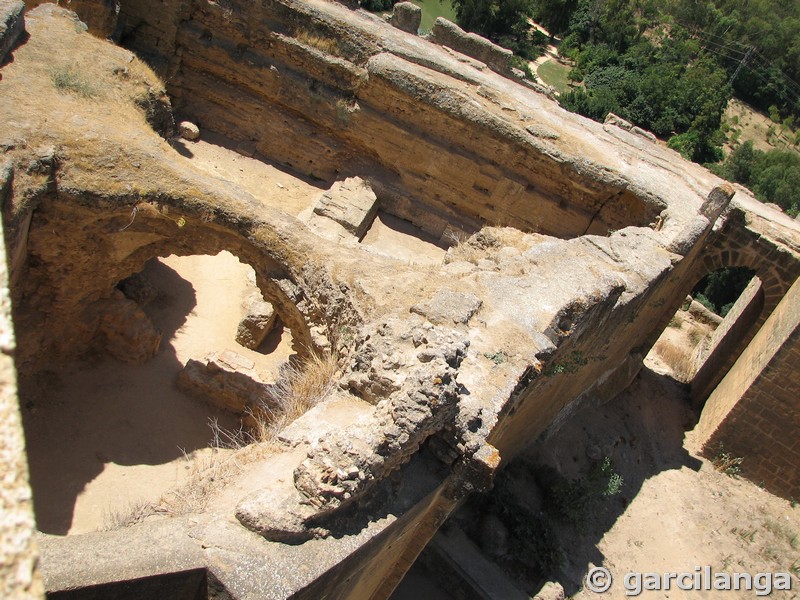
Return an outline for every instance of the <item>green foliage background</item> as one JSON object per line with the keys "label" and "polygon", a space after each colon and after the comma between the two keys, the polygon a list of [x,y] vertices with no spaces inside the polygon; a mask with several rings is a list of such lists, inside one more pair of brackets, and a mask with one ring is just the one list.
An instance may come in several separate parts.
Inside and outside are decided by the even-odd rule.
{"label": "green foliage background", "polygon": [[[800,115],[800,1],[770,0],[538,0],[450,0],[460,26],[515,51],[518,69],[540,54],[548,39],[529,25],[532,18],[563,39],[559,51],[575,62],[569,80],[580,85],[560,96],[560,103],[567,109],[601,122],[610,111],[668,141],[668,145],[693,161],[706,164],[721,176],[748,186],[761,200],[776,203],[793,216],[800,210],[800,154],[775,150],[764,153],[745,143],[724,160],[722,118],[729,100],[734,96],[752,104],[790,132]],[[369,10],[388,10],[397,0],[359,0]],[[800,147],[800,131],[793,140]]]}

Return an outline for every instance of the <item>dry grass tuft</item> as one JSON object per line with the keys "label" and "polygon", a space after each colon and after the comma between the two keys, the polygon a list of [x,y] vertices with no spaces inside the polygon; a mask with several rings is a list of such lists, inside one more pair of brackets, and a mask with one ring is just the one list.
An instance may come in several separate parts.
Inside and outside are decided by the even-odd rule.
{"label": "dry grass tuft", "polygon": [[341,50],[338,43],[335,39],[324,37],[301,29],[296,31],[294,36],[297,41],[307,46],[317,49],[324,53],[337,56],[341,56]]}
{"label": "dry grass tuft", "polygon": [[445,241],[451,245],[444,259],[445,264],[458,261],[465,261],[476,265],[480,259],[488,258],[488,253],[487,248],[471,242],[473,238],[466,233],[458,230],[447,230],[444,235]]}
{"label": "dry grass tuft", "polygon": [[477,232],[471,235],[459,230],[447,229],[443,236],[445,241],[451,245],[444,260],[445,264],[456,261],[464,261],[476,264],[482,259],[496,260],[497,252],[505,247],[516,248],[521,251],[527,250],[525,239],[526,235],[512,228],[487,226],[482,228]]}
{"label": "dry grass tuft", "polygon": [[281,367],[278,379],[270,391],[270,397],[264,401],[262,409],[256,413],[251,414],[252,438],[258,442],[272,442],[279,431],[317,404],[331,392],[335,384],[338,362],[336,356],[331,354],[320,356],[314,354],[302,364],[287,363]]}
{"label": "dry grass tuft", "polygon": [[101,527],[100,531],[109,531],[134,525],[142,521],[146,518],[160,512],[157,505],[145,500],[140,500],[133,502],[129,502],[125,508],[121,509],[114,509],[106,511],[104,515],[104,525]]}
{"label": "dry grass tuft", "polygon": [[54,85],[59,92],[66,93],[74,93],[81,97],[89,99],[102,96],[100,89],[93,83],[86,78],[76,65],[69,66],[63,65],[55,67],[51,70],[51,77]]}
{"label": "dry grass tuft", "polygon": [[177,516],[185,514],[201,512],[205,510],[214,491],[227,484],[237,475],[241,473],[244,463],[239,461],[235,450],[222,448],[212,448],[211,452],[198,458],[186,457],[190,462],[190,474],[188,480],[165,494],[158,503],[158,512],[162,512],[170,516]]}
{"label": "dry grass tuft", "polygon": [[692,353],[689,349],[680,347],[669,340],[661,339],[655,344],[654,350],[665,364],[669,365],[675,379],[684,383],[689,383],[695,375],[695,367],[692,358]]}
{"label": "dry grass tuft", "polygon": [[[244,462],[240,460],[235,450],[221,447],[214,447],[209,450],[184,456],[190,467],[188,479],[165,494],[156,503],[142,500],[130,503],[123,509],[110,511],[106,513],[102,530],[107,531],[135,525],[154,515],[174,516],[205,511],[213,492],[228,483],[241,472]],[[222,430],[212,422],[212,427],[215,431],[215,436]]]}

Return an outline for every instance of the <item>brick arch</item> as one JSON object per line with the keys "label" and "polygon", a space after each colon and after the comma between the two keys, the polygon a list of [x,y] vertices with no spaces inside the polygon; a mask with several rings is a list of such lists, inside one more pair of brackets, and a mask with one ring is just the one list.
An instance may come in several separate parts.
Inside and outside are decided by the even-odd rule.
{"label": "brick arch", "polygon": [[774,309],[791,286],[793,281],[785,282],[776,268],[763,257],[752,252],[733,249],[722,249],[715,246],[704,252],[701,262],[695,271],[697,282],[706,275],[722,268],[739,267],[745,267],[753,270],[762,283],[762,288],[765,298],[765,304],[764,309],[766,313],[761,321],[765,320],[767,315]]}
{"label": "brick arch", "polygon": [[791,253],[774,241],[758,234],[747,228],[742,219],[732,218],[708,243],[699,257],[693,270],[694,281],[698,281],[707,274],[724,267],[744,267],[754,270],[762,285],[757,295],[732,327],[727,339],[711,352],[697,372],[692,382],[692,400],[697,405],[701,405],[729,370],[780,302],[800,274],[800,261]]}

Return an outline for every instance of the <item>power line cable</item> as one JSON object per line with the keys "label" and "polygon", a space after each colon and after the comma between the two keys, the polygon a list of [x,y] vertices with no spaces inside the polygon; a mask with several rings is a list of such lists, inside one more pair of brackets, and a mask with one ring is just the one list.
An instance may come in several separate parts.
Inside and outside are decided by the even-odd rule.
{"label": "power line cable", "polygon": [[[769,84],[773,83],[773,79],[776,74],[783,78],[788,92],[795,96],[795,100],[800,99],[800,85],[792,79],[759,52],[752,46],[746,46],[738,42],[732,41],[722,44],[711,39],[711,37],[722,38],[704,31],[698,30],[691,33],[703,43],[707,44],[706,50],[724,58],[739,63],[730,81],[732,85],[741,70],[745,66],[764,83]],[[732,44],[747,49],[743,51],[731,47]],[[728,53],[739,53],[739,56],[733,56]],[[778,94],[788,100],[782,92]]]}

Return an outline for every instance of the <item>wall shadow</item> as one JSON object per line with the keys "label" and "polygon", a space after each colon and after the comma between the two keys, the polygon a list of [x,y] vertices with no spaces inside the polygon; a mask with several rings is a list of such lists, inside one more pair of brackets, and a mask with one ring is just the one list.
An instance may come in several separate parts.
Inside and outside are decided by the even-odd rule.
{"label": "wall shadow", "polygon": [[[494,561],[533,593],[546,581],[560,581],[568,597],[580,591],[590,565],[603,565],[605,558],[598,545],[641,490],[645,481],[665,471],[686,468],[698,471],[702,463],[684,448],[684,436],[696,423],[697,416],[690,403],[688,386],[644,366],[631,386],[606,404],[583,407],[548,439],[535,444],[503,468],[489,494],[471,499],[447,522],[464,530],[477,545],[487,547],[486,526],[480,528],[486,514],[495,514],[511,532],[511,546],[513,550],[515,529],[532,541]],[[609,477],[597,476],[607,458],[610,463],[610,471],[622,477],[623,483],[618,494],[603,496]]]}

